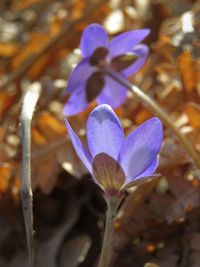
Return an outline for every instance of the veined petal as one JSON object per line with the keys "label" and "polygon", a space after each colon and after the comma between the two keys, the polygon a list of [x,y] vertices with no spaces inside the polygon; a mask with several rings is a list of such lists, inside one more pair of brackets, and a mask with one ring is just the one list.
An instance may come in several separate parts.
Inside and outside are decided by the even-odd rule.
{"label": "veined petal", "polygon": [[96,99],[99,104],[109,104],[112,108],[116,108],[118,107],[126,100],[128,91],[126,91],[128,90],[110,77],[109,76],[105,76],[105,84],[104,88],[100,94]]}
{"label": "veined petal", "polygon": [[150,32],[150,30],[148,29],[142,29],[140,30],[135,30],[126,32],[119,35],[112,39],[109,45],[109,55],[112,57],[116,57],[116,56],[125,54],[133,50],[134,46],[138,45]]}
{"label": "veined petal", "polygon": [[148,55],[149,50],[148,46],[144,45],[145,44],[140,44],[132,51],[134,54],[138,56],[137,60],[130,66],[122,71],[121,73],[126,77],[128,77],[134,74],[140,70],[144,64]]}
{"label": "veined petal", "polygon": [[67,101],[67,102],[64,107],[63,112],[64,115],[67,116],[71,116],[77,114],[81,112],[88,107],[88,103],[86,99],[86,92],[84,84],[83,84],[73,92]]}
{"label": "veined petal", "polygon": [[101,25],[94,23],[95,24],[90,24],[84,31],[81,38],[80,47],[82,54],[85,57],[90,57],[97,47],[107,47],[108,39],[107,33]]}
{"label": "veined petal", "polygon": [[154,178],[160,176],[155,174],[154,173],[157,167],[158,163],[158,156],[157,158],[153,160],[153,161],[147,168],[144,172],[140,174],[136,177],[134,177],[128,181],[127,178],[124,184],[123,189],[127,189],[136,185],[139,185],[149,181],[154,177]]}
{"label": "veined petal", "polygon": [[100,93],[103,89],[105,83],[104,74],[98,71],[97,71],[93,73],[87,81],[86,84],[86,98],[88,102],[90,102],[96,98]]}
{"label": "veined petal", "polygon": [[96,180],[98,183],[104,190],[107,194],[111,193],[112,194],[119,192],[125,181],[125,174],[118,162],[114,159],[108,155],[104,153],[100,153],[95,156],[93,162],[93,175]]}
{"label": "veined petal", "polygon": [[[158,118],[155,117],[150,119],[144,123],[130,134],[125,140],[121,150],[119,158],[119,162],[124,171],[126,175],[126,183],[133,180],[135,176],[136,177],[143,173],[146,175],[148,167],[149,169],[154,168],[150,165],[154,162],[161,147],[163,137],[162,124]],[[145,173],[146,170],[146,174]]]}
{"label": "veined petal", "polygon": [[100,105],[95,108],[90,114],[87,124],[87,138],[88,144],[91,154],[93,158],[100,153],[105,153],[110,156],[116,160],[118,159],[119,153],[122,143],[124,139],[124,135],[122,127],[120,122],[118,118],[110,106],[103,104],[105,105]]}
{"label": "veined petal", "polygon": [[148,167],[141,173],[136,177],[134,177],[131,179],[130,180],[131,182],[141,178],[144,177],[148,177],[153,175],[158,165],[158,158],[156,157]]}
{"label": "veined petal", "polygon": [[80,85],[86,82],[93,73],[95,71],[94,67],[89,64],[89,60],[88,58],[84,58],[74,69],[70,75],[68,79],[68,82],[66,90],[67,93],[71,93],[75,91]]}
{"label": "veined petal", "polygon": [[[74,148],[77,154],[85,166],[92,175],[92,159],[90,155],[79,138],[76,134],[71,127],[69,123],[66,118],[66,120],[65,120],[68,133]],[[66,152],[67,154],[67,151]]]}

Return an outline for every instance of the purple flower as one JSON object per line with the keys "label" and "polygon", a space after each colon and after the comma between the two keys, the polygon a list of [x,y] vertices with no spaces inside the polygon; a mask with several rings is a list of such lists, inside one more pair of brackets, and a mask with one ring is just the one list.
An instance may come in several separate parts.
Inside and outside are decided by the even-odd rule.
{"label": "purple flower", "polygon": [[86,133],[88,146],[90,153],[89,153],[71,127],[67,120],[66,121],[67,130],[75,150],[85,166],[88,170],[97,184],[104,190],[106,195],[117,195],[135,182],[139,182],[142,178],[152,176],[157,167],[158,161],[158,154],[161,147],[163,136],[162,126],[161,122],[158,118],[154,117],[148,120],[130,134],[125,139],[123,129],[118,118],[110,106],[105,104],[103,104],[96,107],[90,114],[87,122]]}
{"label": "purple flower", "polygon": [[82,61],[77,65],[69,77],[66,92],[71,94],[64,108],[63,113],[68,116],[70,115],[74,115],[84,110],[88,105],[88,103],[95,99],[100,104],[106,103],[110,105],[114,108],[119,107],[125,100],[127,96],[127,89],[118,83],[109,76],[105,74],[105,69],[108,67],[117,72],[123,77],[126,78],[135,73],[142,67],[148,54],[148,46],[139,43],[151,32],[147,29],[135,30],[123,33],[114,38],[109,43],[107,34],[103,27],[98,24],[90,24],[84,31],[81,38],[80,47],[83,57]]}

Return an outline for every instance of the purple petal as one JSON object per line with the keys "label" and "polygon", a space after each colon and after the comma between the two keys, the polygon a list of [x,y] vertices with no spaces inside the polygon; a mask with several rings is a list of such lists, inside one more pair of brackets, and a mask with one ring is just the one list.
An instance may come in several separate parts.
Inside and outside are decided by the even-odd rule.
{"label": "purple petal", "polygon": [[150,165],[154,162],[161,147],[163,137],[162,124],[158,118],[155,117],[148,120],[135,130],[125,139],[124,143],[120,152],[119,161],[121,166],[125,172],[127,177],[126,183],[132,181],[136,177],[143,173],[146,175],[148,168],[154,168]]}
{"label": "purple petal", "polygon": [[[75,133],[71,127],[68,121],[66,119],[66,125],[68,132],[70,138],[74,148],[77,154],[85,166],[92,175],[92,159],[90,155],[79,138]],[[67,154],[67,151],[66,152]]]}
{"label": "purple petal", "polygon": [[154,177],[152,176],[156,176],[154,173],[158,165],[158,158],[155,158],[152,163],[147,168],[147,169],[136,177],[133,177],[131,180],[130,178],[128,182],[127,178],[123,187],[123,189],[127,189],[136,185],[139,185],[151,180]]}
{"label": "purple petal", "polygon": [[97,98],[98,99],[96,99],[99,104],[109,104],[112,108],[116,108],[118,107],[126,100],[128,91],[126,91],[128,90],[110,77],[109,76],[105,76],[105,84],[106,84],[103,90]]}
{"label": "purple petal", "polygon": [[118,158],[122,143],[124,139],[124,135],[122,127],[120,122],[118,118],[110,106],[103,104],[105,105],[100,105],[95,108],[90,114],[87,124],[87,138],[88,144],[91,154],[93,158],[100,153],[105,153],[117,160]]}
{"label": "purple petal", "polygon": [[150,30],[148,29],[144,29],[140,30],[135,30],[123,33],[112,39],[109,46],[109,53],[111,57],[115,57],[116,56],[125,54],[133,50],[134,46],[138,45],[150,32]]}
{"label": "purple petal", "polygon": [[94,24],[89,25],[84,31],[81,38],[80,47],[82,54],[85,57],[90,57],[97,47],[107,47],[108,39],[107,33],[106,32],[102,26],[94,23]]}
{"label": "purple petal", "polygon": [[68,79],[68,84],[66,90],[67,93],[71,93],[75,91],[82,83],[86,82],[87,79],[92,75],[94,71],[94,67],[93,67],[89,64],[89,60],[88,58],[84,58],[74,69],[70,75]]}
{"label": "purple petal", "polygon": [[67,101],[67,102],[64,107],[63,112],[64,115],[67,116],[71,116],[77,114],[81,112],[88,107],[88,103],[86,99],[86,93],[84,84],[82,84],[78,89],[73,92]]}
{"label": "purple petal", "polygon": [[136,177],[134,179],[134,177],[129,181],[133,181],[139,179],[143,177],[148,177],[153,175],[158,165],[158,159],[156,156],[156,160],[155,158],[150,165],[141,173]]}
{"label": "purple petal", "polygon": [[137,72],[141,69],[145,62],[148,55],[149,50],[148,46],[141,44],[142,45],[138,45],[134,50],[133,48],[133,53],[138,56],[138,59],[130,66],[121,72],[125,77],[128,77]]}

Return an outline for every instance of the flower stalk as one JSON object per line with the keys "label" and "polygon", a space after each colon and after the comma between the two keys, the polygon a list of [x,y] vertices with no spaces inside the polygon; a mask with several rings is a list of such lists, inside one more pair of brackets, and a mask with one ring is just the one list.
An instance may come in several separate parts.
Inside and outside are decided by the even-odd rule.
{"label": "flower stalk", "polygon": [[108,67],[109,68],[104,68],[104,72],[113,79],[125,87],[134,94],[137,98],[138,99],[145,104],[162,120],[165,125],[169,127],[173,131],[180,142],[185,148],[191,157],[198,168],[200,168],[200,156],[197,152],[194,147],[184,134],[182,134],[178,128],[175,125],[172,120],[166,112],[151,98],[140,89],[136,86],[131,84],[131,83],[116,72],[112,70],[112,69]]}
{"label": "flower stalk", "polygon": [[102,248],[100,258],[98,267],[109,267],[112,259],[112,245],[114,229],[113,228],[113,223],[116,216],[118,205],[119,207],[120,201],[120,200],[116,198],[108,197],[106,200],[107,204],[106,223],[104,236]]}

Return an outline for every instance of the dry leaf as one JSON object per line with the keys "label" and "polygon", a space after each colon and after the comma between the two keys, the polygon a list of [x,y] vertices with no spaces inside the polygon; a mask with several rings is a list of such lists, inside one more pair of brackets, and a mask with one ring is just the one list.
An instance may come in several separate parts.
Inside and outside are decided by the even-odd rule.
{"label": "dry leaf", "polygon": [[199,105],[196,103],[190,102],[189,104],[188,102],[185,108],[186,113],[188,116],[190,125],[195,128],[200,128],[200,105]]}
{"label": "dry leaf", "polygon": [[17,53],[18,49],[18,45],[13,43],[4,43],[0,42],[0,56],[5,57],[9,57],[13,56]]}
{"label": "dry leaf", "polygon": [[187,49],[182,54],[178,56],[178,66],[183,84],[186,91],[190,92],[194,90],[196,86],[197,81],[196,80],[195,68],[194,64],[195,64],[193,60],[192,61],[192,56],[190,51],[191,50]]}

